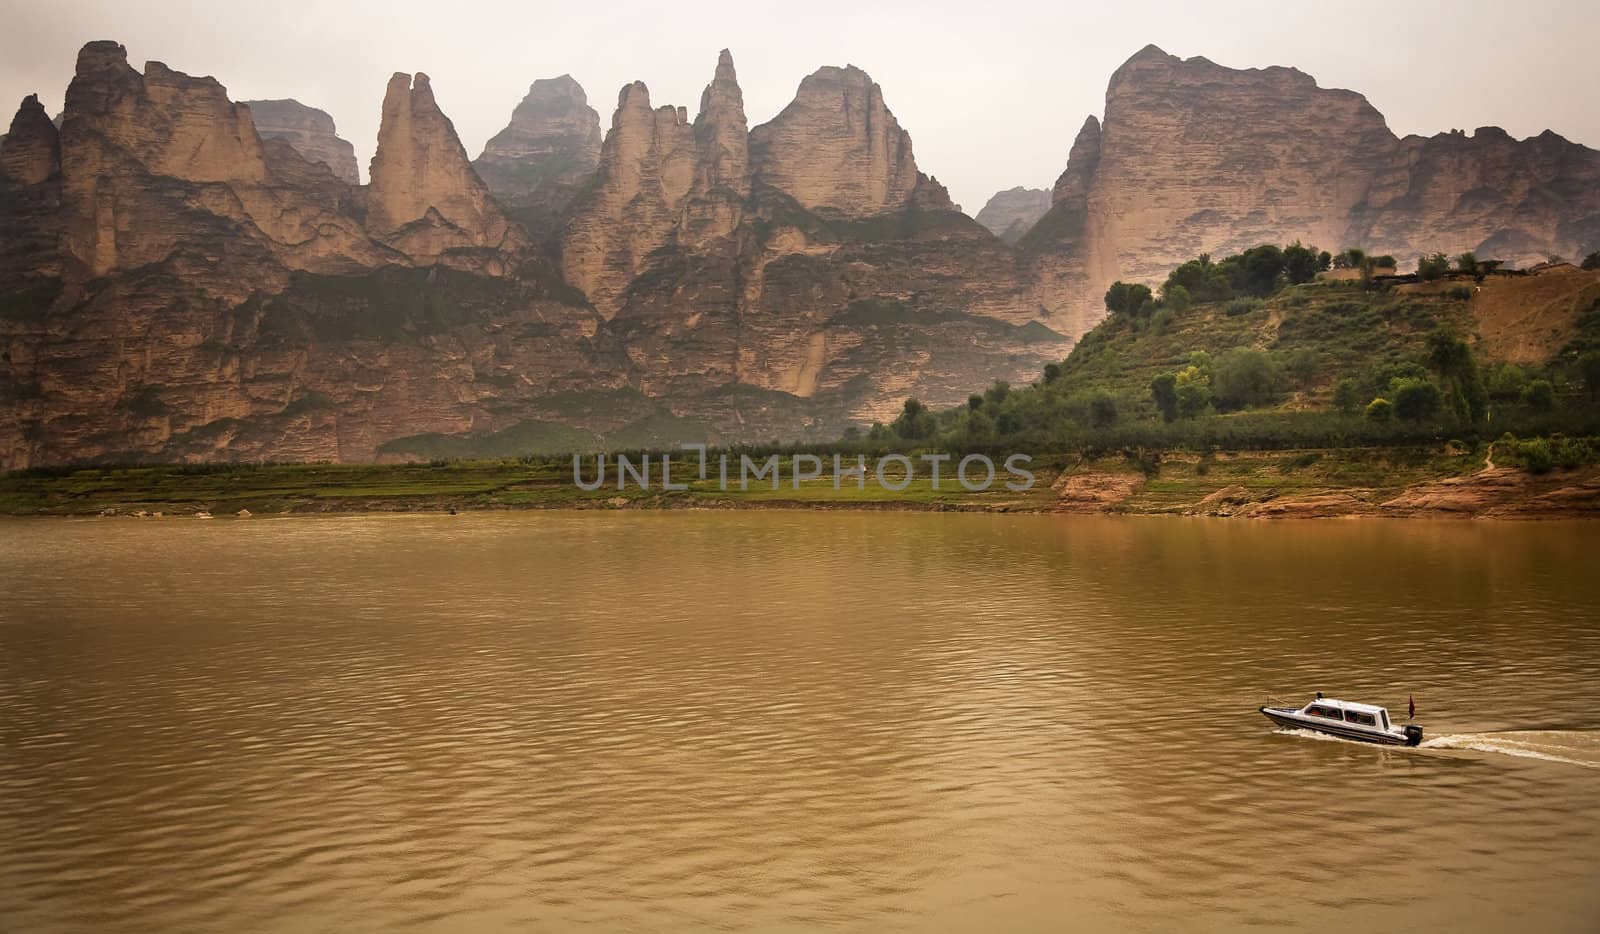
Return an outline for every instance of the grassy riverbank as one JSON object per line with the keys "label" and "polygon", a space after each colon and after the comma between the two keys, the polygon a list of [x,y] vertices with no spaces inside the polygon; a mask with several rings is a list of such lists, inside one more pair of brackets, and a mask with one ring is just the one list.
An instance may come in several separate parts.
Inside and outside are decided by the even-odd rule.
{"label": "grassy riverbank", "polygon": [[[1132,452],[1095,457],[1063,455],[1036,457],[1030,466],[1037,480],[1029,491],[1006,490],[1003,470],[990,490],[970,493],[954,481],[948,463],[937,490],[923,468],[904,490],[892,489],[904,478],[891,468],[882,486],[870,470],[863,488],[846,476],[836,489],[831,475],[794,484],[790,458],[782,458],[780,488],[763,479],[740,489],[736,469],[727,489],[719,489],[714,465],[709,480],[689,482],[687,491],[662,491],[657,476],[649,491],[631,483],[619,491],[612,472],[605,487],[587,492],[574,484],[570,459],[496,460],[385,465],[225,465],[116,467],[25,471],[0,476],[0,515],[155,516],[433,511],[506,509],[733,508],[827,508],[1217,515],[1259,517],[1367,515],[1549,517],[1600,516],[1600,467],[1588,465],[1536,474],[1506,463],[1516,456],[1440,444],[1436,446],[1217,452]],[[691,474],[687,464],[675,463],[675,473]],[[593,460],[588,459],[584,476],[593,479]]]}

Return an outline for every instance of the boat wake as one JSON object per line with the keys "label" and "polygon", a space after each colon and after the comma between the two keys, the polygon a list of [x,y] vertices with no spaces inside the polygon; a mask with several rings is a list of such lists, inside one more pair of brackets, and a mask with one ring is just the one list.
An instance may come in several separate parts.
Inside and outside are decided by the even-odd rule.
{"label": "boat wake", "polygon": [[[1448,734],[1424,740],[1418,749],[1425,750],[1478,752],[1549,761],[1600,770],[1600,730],[1526,730],[1474,733]],[[1279,729],[1280,733],[1297,737],[1366,747],[1370,744],[1309,730],[1297,729]],[[1409,751],[1404,747],[1383,747],[1393,751]]]}
{"label": "boat wake", "polygon": [[1528,730],[1475,733],[1450,734],[1424,740],[1420,749],[1467,750],[1557,762],[1600,770],[1600,730]]}

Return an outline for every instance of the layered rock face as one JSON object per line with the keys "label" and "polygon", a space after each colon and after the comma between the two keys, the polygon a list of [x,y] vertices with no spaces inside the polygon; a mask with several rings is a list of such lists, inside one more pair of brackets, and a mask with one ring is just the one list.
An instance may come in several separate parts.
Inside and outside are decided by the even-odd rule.
{"label": "layered rock face", "polygon": [[392,252],[371,241],[360,221],[357,193],[320,166],[317,171],[282,141],[264,144],[254,128],[249,108],[231,102],[216,79],[191,77],[151,61],[142,75],[128,65],[124,48],[110,41],[85,45],[67,93],[61,128],[64,260],[94,277],[185,257],[208,290],[239,299],[258,288],[280,287],[286,270],[347,271],[393,261]]}
{"label": "layered rock face", "polygon": [[1008,244],[1016,244],[1050,208],[1052,201],[1051,192],[1043,189],[1032,189],[1019,186],[994,194],[980,211],[975,219]]}
{"label": "layered rock face", "polygon": [[1600,241],[1600,154],[1550,134],[1519,142],[1492,128],[1469,137],[1459,134],[1397,139],[1364,97],[1349,91],[1319,88],[1310,76],[1289,68],[1232,70],[1199,58],[1181,60],[1150,45],[1118,69],[1109,83],[1103,124],[1087,122],[1052,196],[1052,209],[1021,242],[1040,300],[1071,334],[1102,317],[1101,295],[1115,279],[1158,285],[1170,269],[1202,252],[1224,254],[1268,242],[1300,241],[1334,251],[1349,246],[1395,255],[1407,266],[1421,253],[1474,251],[1522,265],[1551,254],[1582,255]]}
{"label": "layered rock face", "polygon": [[[1012,247],[955,208],[941,185],[923,173],[881,90],[858,68],[825,68],[804,79],[794,102],[769,124],[749,129],[732,57],[723,51],[692,123],[685,108],[653,104],[643,83],[623,87],[607,138],[571,79],[539,82],[478,162],[490,184],[473,168],[423,74],[390,80],[369,187],[317,155],[334,131],[318,117],[272,115],[229,100],[222,85],[150,63],[136,72],[117,43],[94,42],[82,49],[58,134],[35,100],[25,100],[0,148],[0,467],[101,459],[373,459],[406,435],[486,434],[540,420],[657,444],[694,436],[722,442],[835,437],[847,424],[890,419],[909,395],[943,406],[996,379],[1028,381],[1102,317],[1104,289],[1117,278],[1155,283],[1192,255],[1297,239],[1330,249],[1353,245],[1402,257],[1444,249],[1525,262],[1551,252],[1575,258],[1600,247],[1600,154],[1550,134],[1518,142],[1494,130],[1397,140],[1358,94],[1326,90],[1289,68],[1240,71],[1144,49],[1113,76],[1104,117],[1085,120],[1044,213]],[[1026,190],[982,213],[1009,238],[1042,197]]]}
{"label": "layered rock face", "polygon": [[[470,162],[450,120],[438,109],[428,76],[419,72],[414,76],[398,72],[389,80],[384,101],[377,148],[372,160],[367,198],[367,226],[379,239],[422,262],[437,262],[453,251],[468,253],[477,250],[486,261],[492,253],[520,250],[521,235],[509,222]],[[489,260],[492,272],[503,268]]]}
{"label": "layered rock face", "polygon": [[921,206],[933,209],[952,209],[947,193],[919,173],[913,154],[911,140],[885,105],[881,89],[865,72],[853,66],[829,67],[820,69],[803,80],[794,99],[776,118],[752,131],[750,142],[756,174],[763,182],[788,194],[800,205],[820,215],[853,218],[886,213],[906,207],[921,193]]}
{"label": "layered rock face", "polygon": [[474,165],[494,196],[510,209],[528,211],[545,232],[552,232],[575,194],[597,167],[603,139],[597,112],[588,105],[585,90],[568,74],[556,78],[536,80],[513,113],[509,124],[489,141]]}
{"label": "layered rock face", "polygon": [[[300,458],[371,459],[382,441],[403,434],[511,425],[533,409],[527,400],[575,387],[611,388],[625,381],[626,363],[606,342],[591,311],[550,297],[566,290],[540,262],[502,249],[513,237],[474,177],[447,122],[419,101],[409,134],[391,134],[384,155],[421,171],[394,173],[378,191],[388,225],[369,233],[368,191],[352,186],[281,139],[261,139],[248,107],[230,102],[220,84],[149,63],[142,74],[129,67],[121,45],[99,41],[85,46],[68,93],[60,134],[60,172],[47,175],[50,125],[25,101],[0,184],[0,289],[0,466],[13,467],[102,457],[180,459]],[[482,275],[514,265],[530,274],[527,282]],[[443,246],[417,242],[417,230],[443,229]],[[423,182],[420,199],[395,195],[411,178]],[[432,158],[444,143],[453,143],[460,159]],[[498,249],[479,246],[492,241],[496,220],[502,228]]]}
{"label": "layered rock face", "polygon": [[1515,140],[1499,127],[1482,127],[1470,136],[1458,131],[1427,137],[1409,136],[1400,140],[1361,204],[1353,211],[1347,239],[1406,260],[1425,253],[1475,251],[1480,257],[1501,259],[1515,266],[1533,265],[1553,255],[1579,259],[1600,245],[1600,152],[1570,142],[1550,131],[1526,140]]}
{"label": "layered rock face", "polygon": [[338,136],[333,118],[322,110],[305,105],[292,99],[242,101],[249,108],[256,131],[263,140],[281,139],[287,142],[302,156],[309,161],[326,165],[340,180],[352,185],[360,184],[358,164],[352,144]]}
{"label": "layered rock face", "polygon": [[582,290],[608,318],[616,313],[622,290],[640,273],[651,254],[673,240],[682,220],[681,210],[695,177],[695,133],[683,107],[652,107],[647,86],[636,81],[621,90],[610,133],[606,137],[597,174],[588,196],[578,205],[562,242],[562,267],[567,280]]}
{"label": "layered rock face", "polygon": [[1021,377],[1067,349],[1063,339],[1035,320],[1014,256],[987,231],[955,210],[941,186],[917,171],[909,136],[898,125],[875,84],[859,69],[826,68],[805,80],[795,101],[773,123],[748,131],[733,62],[725,50],[692,125],[680,108],[652,107],[642,84],[624,88],[590,196],[577,205],[563,243],[563,269],[605,315],[638,371],[641,390],[668,399],[686,399],[721,424],[746,425],[796,398],[810,401],[806,423],[814,427],[891,416],[908,394],[952,402],[974,380]]}

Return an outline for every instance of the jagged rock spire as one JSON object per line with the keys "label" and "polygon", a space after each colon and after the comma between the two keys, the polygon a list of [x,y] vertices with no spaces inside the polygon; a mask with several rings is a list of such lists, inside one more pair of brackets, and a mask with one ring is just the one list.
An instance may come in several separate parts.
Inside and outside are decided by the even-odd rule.
{"label": "jagged rock spire", "polygon": [[17,185],[32,185],[48,180],[59,173],[61,156],[59,132],[34,93],[23,99],[0,149],[0,173],[11,183]]}

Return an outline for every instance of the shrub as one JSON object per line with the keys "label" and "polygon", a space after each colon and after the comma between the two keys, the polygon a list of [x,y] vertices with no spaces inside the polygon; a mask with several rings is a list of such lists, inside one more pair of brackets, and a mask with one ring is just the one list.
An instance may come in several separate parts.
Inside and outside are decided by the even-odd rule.
{"label": "shrub", "polygon": [[1503,401],[1520,399],[1528,380],[1526,372],[1516,364],[1503,363],[1495,366],[1490,372],[1486,382],[1486,387],[1489,397]]}
{"label": "shrub", "polygon": [[1595,270],[1600,269],[1600,251],[1589,253],[1581,263],[1581,268],[1585,270]]}
{"label": "shrub", "polygon": [[1191,419],[1199,416],[1210,406],[1211,396],[1210,379],[1200,367],[1191,365],[1175,373],[1175,386],[1177,414],[1182,418]]}
{"label": "shrub", "polygon": [[1280,377],[1276,365],[1266,353],[1258,349],[1239,347],[1225,352],[1216,364],[1213,385],[1213,394],[1219,409],[1234,409],[1263,404],[1271,400],[1275,394]]}
{"label": "shrub", "polygon": [[1372,400],[1365,409],[1365,418],[1370,422],[1381,424],[1386,424],[1393,421],[1394,413],[1394,407],[1392,403],[1380,397]]}
{"label": "shrub", "polygon": [[1353,414],[1360,408],[1360,384],[1355,380],[1347,377],[1339,380],[1335,385],[1333,391],[1333,404],[1342,413],[1348,415]]}
{"label": "shrub", "polygon": [[1419,259],[1417,274],[1423,281],[1433,281],[1442,278],[1450,272],[1450,259],[1443,253],[1435,253],[1430,256],[1425,256]]}
{"label": "shrub", "polygon": [[1165,422],[1172,422],[1177,418],[1178,410],[1176,387],[1176,374],[1169,372],[1157,375],[1151,382],[1151,398]]}
{"label": "shrub", "polygon": [[1226,316],[1234,317],[1250,313],[1259,310],[1265,306],[1265,302],[1259,298],[1241,298],[1228,302],[1224,309]]}
{"label": "shrub", "polygon": [[1448,298],[1458,301],[1469,301],[1473,296],[1473,292],[1470,287],[1463,285],[1450,287],[1446,294]]}
{"label": "shrub", "polygon": [[1521,396],[1522,402],[1537,411],[1550,411],[1554,406],[1555,399],[1553,386],[1548,380],[1538,379],[1530,382],[1522,389]]}
{"label": "shrub", "polygon": [[1442,395],[1437,386],[1430,381],[1415,378],[1396,380],[1391,387],[1395,416],[1403,420],[1415,423],[1430,419],[1437,415],[1442,403]]}

